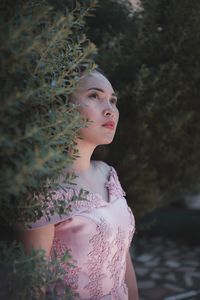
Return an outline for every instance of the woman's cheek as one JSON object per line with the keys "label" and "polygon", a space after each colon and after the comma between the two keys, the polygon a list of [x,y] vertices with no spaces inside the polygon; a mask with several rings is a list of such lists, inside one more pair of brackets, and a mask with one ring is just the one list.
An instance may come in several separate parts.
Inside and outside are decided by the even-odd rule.
{"label": "woman's cheek", "polygon": [[80,110],[81,115],[85,117],[88,121],[92,121],[92,122],[96,119],[95,116],[95,112],[91,111],[91,109],[83,108],[85,109],[81,109],[81,112]]}
{"label": "woman's cheek", "polygon": [[119,111],[117,107],[116,108],[116,116],[117,122],[118,124],[119,116]]}

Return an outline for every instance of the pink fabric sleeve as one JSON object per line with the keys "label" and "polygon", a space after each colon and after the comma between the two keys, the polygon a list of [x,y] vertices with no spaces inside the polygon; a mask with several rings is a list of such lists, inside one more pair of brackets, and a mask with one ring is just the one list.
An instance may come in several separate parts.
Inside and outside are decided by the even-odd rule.
{"label": "pink fabric sleeve", "polygon": [[[38,220],[33,223],[28,224],[28,230],[39,228],[45,226],[52,224],[57,224],[64,221],[70,221],[77,210],[77,208],[75,204],[80,198],[80,191],[76,191],[75,189],[66,187],[68,188],[57,190],[59,191],[54,191],[52,195],[52,199],[48,202],[47,208],[42,210],[43,212],[43,216]],[[60,214],[56,212],[51,215],[50,211],[54,210],[55,212],[54,205],[60,206],[59,205],[60,200],[61,201],[63,202],[66,209],[66,213]],[[38,196],[38,201],[40,201],[42,205],[44,200],[44,198]],[[48,216],[45,214],[48,213]]]}

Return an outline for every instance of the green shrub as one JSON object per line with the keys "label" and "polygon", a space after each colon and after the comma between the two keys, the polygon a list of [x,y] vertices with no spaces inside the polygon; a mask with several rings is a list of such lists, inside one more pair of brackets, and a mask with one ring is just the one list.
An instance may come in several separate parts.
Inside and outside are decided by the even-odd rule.
{"label": "green shrub", "polygon": [[[1,163],[0,186],[0,214],[4,237],[0,247],[1,263],[1,294],[0,298],[12,300],[39,299],[46,299],[42,290],[50,283],[62,280],[63,270],[59,266],[59,261],[52,261],[50,266],[45,259],[44,252],[34,251],[28,254],[24,253],[22,245],[5,241],[10,239],[8,226],[15,228],[17,222],[25,225],[38,219],[43,215],[48,219],[56,212],[60,214],[68,211],[62,198],[52,206],[49,205],[52,198],[49,188],[57,188],[58,184],[56,180],[60,171],[69,166],[78,154],[74,141],[80,127],[87,126],[86,120],[79,114],[76,106],[68,103],[68,96],[73,92],[81,76],[90,72],[95,66],[92,58],[97,49],[83,34],[84,18],[89,15],[96,2],[92,1],[84,6],[78,5],[71,11],[67,5],[63,13],[44,1],[2,1],[1,6],[0,38],[1,48],[0,60],[1,64],[1,72],[0,76],[1,88],[0,127],[0,155]],[[66,286],[62,299],[72,299],[70,289]],[[53,290],[49,295],[49,299],[60,299]],[[38,194],[44,194],[45,202],[40,203],[37,199]],[[67,262],[68,258],[67,253],[63,258]],[[66,180],[73,179],[68,176]],[[70,156],[67,152],[70,148]]]}
{"label": "green shrub", "polygon": [[[0,214],[5,221],[14,224],[19,220],[29,222],[41,217],[42,211],[40,204],[33,195],[41,192],[45,193],[48,187],[52,185],[61,170],[67,166],[76,158],[77,152],[73,141],[80,127],[86,124],[78,112],[76,106],[68,104],[68,95],[73,92],[80,78],[80,69],[87,73],[95,66],[91,58],[96,49],[82,32],[84,16],[88,13],[80,7],[64,14],[54,9],[44,1],[28,1],[22,6],[16,8],[17,13],[11,18],[1,23],[1,64],[2,68],[1,77],[1,85],[2,99],[0,111],[1,143],[1,158],[2,164],[1,175],[1,191]],[[72,153],[69,157],[67,150],[70,147]],[[44,203],[45,209],[48,203]]]}

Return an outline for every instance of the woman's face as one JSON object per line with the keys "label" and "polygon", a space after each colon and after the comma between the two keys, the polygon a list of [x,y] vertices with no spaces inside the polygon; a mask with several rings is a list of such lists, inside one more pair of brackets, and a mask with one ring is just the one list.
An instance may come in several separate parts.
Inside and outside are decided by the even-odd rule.
{"label": "woman's face", "polygon": [[90,75],[86,77],[81,80],[77,89],[73,96],[74,102],[80,106],[79,112],[84,115],[89,121],[92,121],[87,128],[81,128],[80,133],[81,138],[94,146],[111,143],[114,137],[119,117],[119,113],[116,106],[117,98],[109,81],[100,73],[94,70]]}

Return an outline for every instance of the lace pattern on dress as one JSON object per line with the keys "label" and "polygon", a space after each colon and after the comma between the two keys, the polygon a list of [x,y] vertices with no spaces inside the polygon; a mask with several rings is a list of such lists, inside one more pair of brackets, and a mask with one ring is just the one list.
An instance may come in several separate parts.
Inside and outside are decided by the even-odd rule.
{"label": "lace pattern on dress", "polygon": [[109,175],[109,180],[105,183],[105,187],[108,188],[109,194],[114,198],[119,198],[125,196],[126,194],[122,188],[120,183],[116,172],[114,168],[111,167]]}
{"label": "lace pattern on dress", "polygon": [[112,245],[116,247],[116,251],[110,262],[108,266],[108,268],[111,274],[110,278],[114,279],[113,280],[113,287],[111,291],[112,297],[113,295],[113,300],[120,300],[121,298],[118,291],[118,287],[120,286],[120,279],[122,271],[123,269],[125,274],[125,270],[124,266],[126,262],[125,262],[123,258],[125,250],[127,246],[125,242],[125,238],[126,236],[125,231],[118,227],[118,231],[114,241],[112,244]]}
{"label": "lace pattern on dress", "polygon": [[[72,257],[69,262],[65,263],[64,261],[59,265],[65,270],[64,281],[64,282],[74,290],[76,290],[78,287],[78,275],[81,270],[81,268],[77,266],[77,261],[72,258],[74,257]],[[67,248],[67,246],[62,243],[59,238],[55,237],[52,245],[51,252],[51,259],[53,258],[57,258],[62,259],[64,256],[67,251],[71,256],[71,249]]]}
{"label": "lace pattern on dress", "polygon": [[[86,211],[91,212],[94,208],[98,208],[100,207],[109,205],[110,204],[103,200],[102,196],[97,193],[94,193],[85,191],[85,196],[80,199],[79,197],[81,189],[77,187],[73,187],[67,186],[68,187],[63,187],[58,190],[55,191],[53,197],[55,202],[56,201],[60,200],[65,201],[65,203],[69,210],[66,216],[67,218],[73,216],[74,213],[78,212],[82,212]],[[109,194],[109,198],[113,200],[121,197],[125,196],[125,193],[122,188],[115,170],[112,166],[109,172],[109,177],[105,184],[105,186],[108,190]],[[49,202],[49,208],[53,207],[54,206],[53,202]],[[65,219],[65,216],[61,217]]]}
{"label": "lace pattern on dress", "polygon": [[85,289],[88,289],[90,294],[91,299],[96,300],[100,299],[103,295],[103,291],[102,286],[103,280],[106,276],[103,272],[102,268],[103,268],[104,263],[109,255],[110,251],[110,249],[109,238],[111,234],[111,230],[109,226],[106,221],[102,218],[96,228],[97,232],[97,234],[92,237],[88,242],[92,244],[92,250],[88,255],[89,258],[87,262],[87,266],[89,277],[89,282],[85,287]]}
{"label": "lace pattern on dress", "polygon": [[[114,234],[113,229],[107,220],[101,217],[96,227],[96,231],[93,236],[89,238],[89,247],[87,255],[87,259],[80,269],[77,265],[77,261],[71,259],[70,261],[74,266],[74,268],[70,268],[67,263],[62,263],[61,267],[63,267],[66,271],[63,281],[75,291],[78,289],[79,274],[86,266],[88,278],[88,282],[85,284],[84,288],[90,295],[89,299],[98,300],[104,296],[104,289],[103,291],[104,280],[110,276],[111,281],[113,282],[112,289],[109,294],[113,300],[122,300],[122,286],[120,289],[122,277],[125,275],[125,255],[132,238],[134,230],[134,218],[130,209],[127,207],[130,217],[130,222],[126,231],[116,223],[115,232]],[[92,212],[94,208],[98,208],[109,205],[99,194],[89,192],[83,200],[72,196],[78,196],[81,189],[68,187],[56,192],[56,199],[64,198],[68,206],[70,206],[70,217],[76,216],[76,212],[80,213],[85,211]],[[108,189],[109,194],[109,198],[113,201],[118,198],[122,198],[125,194],[118,179],[115,169],[111,167],[109,174],[109,177],[105,185]],[[65,254],[66,250],[70,252],[71,251],[59,238],[55,237],[53,243],[51,254],[56,253],[56,256],[61,257]],[[124,284],[123,291],[125,288]]]}
{"label": "lace pattern on dress", "polygon": [[135,231],[135,220],[132,212],[130,208],[127,206],[127,209],[129,213],[131,222],[128,236],[129,248]]}
{"label": "lace pattern on dress", "polygon": [[[109,205],[102,198],[102,196],[97,193],[89,192],[86,196],[84,200],[71,201],[70,203],[70,207],[75,210],[80,210],[80,208],[84,208],[90,211],[91,211],[95,208],[100,208],[98,207]],[[109,171],[109,174],[108,179],[105,183],[105,186],[108,190],[109,194],[109,198],[112,197],[112,200],[117,199],[121,197],[124,197],[126,194],[122,188],[118,178],[118,176],[114,168],[112,166]],[[68,198],[72,197],[74,193],[77,197],[80,190],[81,189],[73,188],[67,188]]]}

